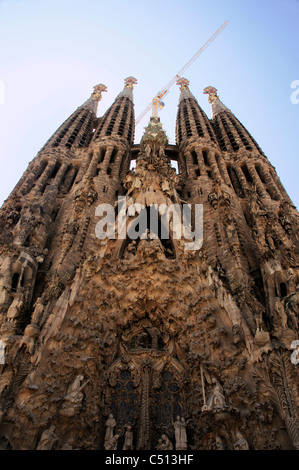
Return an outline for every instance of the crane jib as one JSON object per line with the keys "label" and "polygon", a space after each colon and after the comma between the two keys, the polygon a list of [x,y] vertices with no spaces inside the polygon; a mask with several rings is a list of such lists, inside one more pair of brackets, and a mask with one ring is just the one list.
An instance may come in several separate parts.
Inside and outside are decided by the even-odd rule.
{"label": "crane jib", "polygon": [[[173,85],[181,76],[193,63],[197,58],[214,40],[227,25],[229,22],[227,19],[222,25],[210,38],[196,53],[180,70],[166,86],[161,91],[157,93],[151,102],[146,108],[138,117],[135,122],[136,126],[151,108],[152,109],[153,115],[157,115],[157,102],[169,92],[169,90]],[[163,104],[162,108],[164,106],[164,102]]]}

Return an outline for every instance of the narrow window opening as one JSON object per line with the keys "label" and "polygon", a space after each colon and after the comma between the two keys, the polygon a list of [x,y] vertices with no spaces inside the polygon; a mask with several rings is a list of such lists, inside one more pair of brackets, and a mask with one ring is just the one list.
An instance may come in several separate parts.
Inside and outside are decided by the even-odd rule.
{"label": "narrow window opening", "polygon": [[[124,167],[126,160],[126,155],[127,157],[126,153],[124,154],[123,154],[121,162],[119,169],[119,176],[124,169]],[[126,168],[125,168],[126,170],[128,169]]]}
{"label": "narrow window opening", "polygon": [[239,197],[241,197],[243,196],[243,192],[241,187],[236,173],[234,168],[233,167],[229,165],[227,168],[231,183],[236,193]]}
{"label": "narrow window opening", "polygon": [[61,166],[60,162],[56,162],[55,166],[50,176],[51,179],[54,179],[57,174],[60,167]]}
{"label": "narrow window opening", "polygon": [[112,153],[110,157],[110,161],[109,164],[110,164],[114,163],[117,152],[117,148],[113,148],[113,149]]}
{"label": "narrow window opening", "polygon": [[174,160],[171,160],[171,167],[175,169],[176,173],[178,173],[178,162]]}
{"label": "narrow window opening", "polygon": [[12,292],[16,292],[18,287],[19,281],[19,277],[20,277],[19,273],[14,273],[12,279],[12,284],[11,288]]}
{"label": "narrow window opening", "polygon": [[222,117],[220,117],[221,121],[229,139],[231,144],[234,151],[237,151],[239,148],[239,146],[235,140],[235,139],[230,129],[228,124],[224,118]]}
{"label": "narrow window opening", "polygon": [[198,165],[198,160],[197,155],[195,150],[193,150],[192,152],[191,150],[192,160],[193,158],[193,163],[194,165]]}
{"label": "narrow window opening", "polygon": [[130,165],[130,170],[137,168],[136,167],[136,159],[132,159],[134,160],[131,160]]}
{"label": "narrow window opening", "polygon": [[285,283],[280,283],[280,294],[281,298],[286,297],[287,295],[287,287]]}
{"label": "narrow window opening", "polygon": [[261,180],[264,184],[266,183],[261,167],[259,165],[255,165],[256,170]]}
{"label": "narrow window opening", "polygon": [[208,152],[207,150],[203,150],[202,153],[205,165],[208,166],[209,166],[208,156]]}
{"label": "narrow window opening", "polygon": [[252,177],[251,176],[249,172],[246,164],[244,163],[241,167],[241,168],[246,179],[248,183],[253,183]]}

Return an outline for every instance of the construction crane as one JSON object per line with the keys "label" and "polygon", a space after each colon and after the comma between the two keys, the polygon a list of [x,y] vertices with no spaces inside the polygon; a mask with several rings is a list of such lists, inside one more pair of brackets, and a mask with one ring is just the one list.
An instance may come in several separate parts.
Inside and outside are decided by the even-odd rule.
{"label": "construction crane", "polygon": [[157,93],[151,102],[144,111],[140,114],[136,120],[135,124],[137,125],[150,109],[152,109],[152,117],[158,117],[158,113],[159,109],[163,108],[164,104],[161,99],[167,94],[168,94],[169,90],[178,79],[181,78],[183,73],[190,67],[200,54],[202,54],[204,51],[215,39],[227,25],[229,22],[227,19],[223,24],[211,37],[196,53],[179,71],[167,85],[161,91]]}

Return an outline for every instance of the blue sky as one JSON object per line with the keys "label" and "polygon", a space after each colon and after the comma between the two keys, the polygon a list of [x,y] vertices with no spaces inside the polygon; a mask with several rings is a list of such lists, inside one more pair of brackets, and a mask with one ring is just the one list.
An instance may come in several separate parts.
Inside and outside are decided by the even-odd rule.
{"label": "blue sky", "polygon": [[[131,75],[139,79],[134,91],[136,117],[144,110],[155,94],[163,88],[181,68],[225,21],[229,19],[229,24],[218,37],[187,71],[185,75],[190,81],[190,88],[207,114],[211,116],[207,95],[203,95],[203,88],[209,85],[215,86],[221,99],[253,135],[273,165],[295,205],[299,207],[298,171],[299,167],[298,135],[299,105],[291,102],[292,82],[299,79],[299,51],[298,42],[299,20],[299,0],[126,0],[0,0],[0,154],[1,162],[0,185],[0,204],[7,197],[31,161],[50,136],[71,113],[89,97],[94,85],[104,83],[108,89],[99,105],[98,115],[102,115],[122,89],[124,78]],[[179,93],[175,84],[164,100],[166,106],[159,115],[171,143],[175,142],[175,123]],[[135,143],[139,142],[150,115],[149,113],[136,128]]]}

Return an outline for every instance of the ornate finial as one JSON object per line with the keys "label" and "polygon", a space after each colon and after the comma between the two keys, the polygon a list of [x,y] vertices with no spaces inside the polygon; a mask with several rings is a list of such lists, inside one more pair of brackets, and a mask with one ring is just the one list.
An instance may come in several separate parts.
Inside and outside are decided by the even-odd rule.
{"label": "ornate finial", "polygon": [[209,99],[209,103],[212,103],[218,100],[219,100],[219,98],[217,94],[217,89],[211,86],[207,86],[203,91],[203,94],[208,94],[209,96],[208,101]]}
{"label": "ornate finial", "polygon": [[125,84],[126,89],[127,88],[129,88],[133,89],[133,85],[136,84],[137,84],[137,79],[131,76],[129,77],[124,80]]}
{"label": "ornate finial", "polygon": [[185,78],[178,78],[177,81],[177,85],[180,85],[180,89],[181,91],[186,90],[190,89],[189,88],[189,84],[190,84],[189,80],[188,80]]}
{"label": "ornate finial", "polygon": [[162,127],[159,117],[151,117],[148,126],[144,128],[145,130],[144,134],[141,140],[140,145],[141,150],[145,150],[146,146],[150,144],[153,147],[159,147],[166,148],[168,144],[168,139],[165,132]]}
{"label": "ornate finial", "polygon": [[94,90],[91,96],[99,101],[100,101],[102,97],[102,92],[107,92],[107,88],[106,86],[102,84],[97,84],[99,85],[93,86]]}

